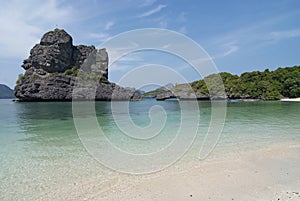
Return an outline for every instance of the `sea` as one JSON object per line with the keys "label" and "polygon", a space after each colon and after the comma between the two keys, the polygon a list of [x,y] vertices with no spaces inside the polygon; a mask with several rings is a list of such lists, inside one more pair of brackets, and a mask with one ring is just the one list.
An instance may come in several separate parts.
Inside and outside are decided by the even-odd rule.
{"label": "sea", "polygon": [[[138,174],[155,174],[176,165],[195,161],[200,163],[211,157],[219,157],[233,152],[258,149],[275,143],[294,142],[300,142],[300,102],[263,101],[247,102],[227,102],[215,105],[208,101],[181,101],[175,100],[157,101],[153,99],[146,99],[142,101],[124,102],[16,102],[12,100],[0,100],[0,200],[46,200],[54,194],[71,193],[83,194],[85,186],[97,191],[108,189],[115,179],[123,175]],[[212,111],[217,111],[217,119]]]}

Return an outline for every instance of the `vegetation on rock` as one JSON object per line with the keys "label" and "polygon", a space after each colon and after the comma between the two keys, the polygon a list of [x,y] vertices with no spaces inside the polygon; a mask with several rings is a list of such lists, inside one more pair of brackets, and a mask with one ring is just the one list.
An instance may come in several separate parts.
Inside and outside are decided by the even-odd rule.
{"label": "vegetation on rock", "polygon": [[[201,80],[190,83],[191,86],[195,93],[197,97],[205,97],[220,96],[224,95],[230,99],[245,99],[249,98],[253,99],[272,100],[277,100],[283,97],[287,97],[291,98],[300,97],[300,66],[295,66],[293,67],[279,68],[273,71],[267,69],[263,72],[257,71],[250,72],[246,72],[240,75],[241,76],[231,74],[226,72],[222,72],[218,74],[213,74],[208,76]],[[150,94],[154,97],[162,94],[167,91],[164,91],[161,87],[159,89],[145,93],[144,96]],[[182,89],[181,91],[181,85],[176,85],[172,92],[185,91]],[[219,76],[221,76],[223,83],[220,82]],[[225,91],[225,95],[221,93]]]}
{"label": "vegetation on rock", "polygon": [[24,73],[23,75],[22,73],[18,75],[18,78],[16,82],[17,85],[20,84],[20,83],[24,77]]}
{"label": "vegetation on rock", "polygon": [[145,97],[155,97],[160,94],[165,93],[166,89],[163,87],[156,89],[152,91],[146,92],[142,94],[144,98]]}
{"label": "vegetation on rock", "polygon": [[79,70],[78,69],[75,65],[72,69],[68,69],[63,73],[66,75],[78,76],[77,75]]}
{"label": "vegetation on rock", "polygon": [[[300,66],[296,66],[292,67],[280,68],[274,71],[270,71],[267,69],[263,72],[257,71],[244,73],[239,76],[224,72],[220,73],[225,88],[225,92],[228,98],[234,99],[243,98],[253,98],[267,100],[275,100],[279,99],[283,97],[295,98],[300,96]],[[205,82],[213,82],[215,75],[211,75],[202,80],[191,83],[191,85],[195,92],[201,94],[208,95],[209,93]],[[213,84],[216,88],[211,90],[210,93],[214,94],[218,93],[221,88],[221,84]]]}

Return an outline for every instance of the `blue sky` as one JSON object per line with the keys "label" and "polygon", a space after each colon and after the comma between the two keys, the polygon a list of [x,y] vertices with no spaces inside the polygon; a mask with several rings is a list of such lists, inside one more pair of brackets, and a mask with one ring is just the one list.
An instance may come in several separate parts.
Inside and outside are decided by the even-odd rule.
{"label": "blue sky", "polygon": [[[25,72],[21,67],[22,61],[28,57],[30,49],[38,42],[44,33],[57,27],[62,28],[72,35],[74,44],[99,45],[106,40],[118,34],[135,29],[150,28],[163,28],[179,32],[191,38],[204,48],[213,59],[219,71],[225,71],[235,74],[240,74],[245,71],[262,70],[266,68],[273,69],[287,66],[300,65],[300,0],[267,0],[263,1],[255,0],[230,0],[226,1],[216,0],[205,1],[199,0],[122,0],[66,1],[53,0],[49,1],[30,0],[26,1],[8,1],[0,0],[1,9],[0,16],[0,83],[4,83],[13,88],[18,74]],[[116,83],[120,77],[135,66],[154,61],[159,64],[172,66],[185,76],[190,81],[201,79],[191,69],[183,68],[184,62],[172,58],[168,55],[160,54],[156,52],[143,52],[129,55],[121,61],[116,63],[110,67],[109,79]]]}

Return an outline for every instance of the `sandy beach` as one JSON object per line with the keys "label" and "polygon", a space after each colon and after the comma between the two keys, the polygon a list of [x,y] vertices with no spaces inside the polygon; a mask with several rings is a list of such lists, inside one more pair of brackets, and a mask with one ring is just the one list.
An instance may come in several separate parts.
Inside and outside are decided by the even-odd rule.
{"label": "sandy beach", "polygon": [[202,161],[196,161],[187,163],[176,164],[166,170],[153,174],[138,176],[119,174],[115,175],[110,181],[87,182],[84,184],[79,184],[77,190],[73,187],[71,193],[63,189],[59,192],[49,194],[44,199],[63,197],[67,200],[116,200],[136,201],[140,200],[147,201],[183,201],[187,200],[216,201],[236,200],[241,201],[247,201],[300,200],[300,144],[294,143],[281,143],[257,150],[251,150],[225,154],[222,156],[212,157]]}
{"label": "sandy beach", "polygon": [[294,102],[300,102],[300,97],[298,98],[289,98],[281,99],[281,101],[285,101]]}

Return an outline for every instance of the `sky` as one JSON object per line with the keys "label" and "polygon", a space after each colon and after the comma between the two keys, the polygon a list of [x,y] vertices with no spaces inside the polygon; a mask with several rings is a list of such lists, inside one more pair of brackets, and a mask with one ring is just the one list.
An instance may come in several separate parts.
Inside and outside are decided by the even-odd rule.
{"label": "sky", "polygon": [[[13,88],[18,75],[25,72],[21,67],[22,61],[29,56],[30,49],[39,41],[43,34],[50,30],[57,28],[65,29],[73,38],[74,45],[83,44],[99,47],[104,42],[113,38],[119,34],[137,29],[158,28],[175,31],[186,36],[201,46],[213,60],[219,72],[225,71],[234,74],[240,74],[244,72],[258,70],[262,71],[267,68],[271,70],[281,67],[300,65],[300,0],[294,0],[229,0],[225,1],[217,0],[114,0],[107,1],[103,0],[76,0],[72,1],[62,0],[51,0],[47,1],[33,0],[16,0],[8,1],[0,0],[1,9],[0,16],[0,83]],[[124,75],[134,68],[148,64],[153,64],[167,66],[174,69],[188,81],[202,79],[191,66],[181,59],[163,52],[153,51],[132,52],[109,66],[109,80],[118,83]],[[158,72],[147,71],[146,77],[155,77]],[[176,80],[162,78],[165,84],[169,82],[176,82]],[[115,53],[114,50],[108,51],[109,56]],[[135,87],[133,82],[130,86]]]}

